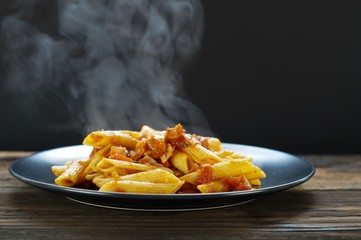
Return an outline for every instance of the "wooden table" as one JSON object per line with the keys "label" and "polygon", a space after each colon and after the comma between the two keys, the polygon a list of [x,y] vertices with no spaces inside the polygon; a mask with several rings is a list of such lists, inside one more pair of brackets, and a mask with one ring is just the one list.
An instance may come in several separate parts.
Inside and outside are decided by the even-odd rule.
{"label": "wooden table", "polygon": [[316,167],[316,173],[312,179],[302,185],[286,191],[265,196],[249,203],[232,207],[210,210],[179,212],[147,212],[115,210],[92,207],[73,202],[57,195],[27,185],[12,177],[8,171],[9,164],[18,157],[30,154],[25,152],[0,152],[0,239],[24,239],[28,240],[37,239],[178,239],[307,239],[361,239],[361,155],[305,155],[301,157],[314,163]]}

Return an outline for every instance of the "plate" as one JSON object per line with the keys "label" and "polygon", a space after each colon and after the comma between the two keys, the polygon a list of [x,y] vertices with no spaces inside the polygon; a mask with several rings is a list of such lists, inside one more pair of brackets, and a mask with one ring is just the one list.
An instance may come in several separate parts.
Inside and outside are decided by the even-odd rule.
{"label": "plate", "polygon": [[86,158],[89,154],[92,148],[88,146],[80,145],[57,148],[36,153],[27,157],[15,160],[9,167],[9,172],[16,178],[28,184],[47,191],[53,192],[77,202],[94,206],[121,209],[149,211],[173,211],[196,210],[217,208],[237,205],[251,201],[263,195],[283,191],[303,183],[308,180],[314,175],[315,171],[314,165],[305,160],[290,154],[270,149],[252,146],[227,143],[223,143],[224,148],[236,152],[242,153],[254,158],[253,164],[263,169],[267,176],[266,178],[261,180],[262,186],[258,189],[253,190],[203,194],[199,193],[191,194],[151,194],[117,193],[101,192],[94,190],[57,186],[54,182],[55,177],[51,170],[51,166],[56,165],[63,165],[66,161],[79,158]]}

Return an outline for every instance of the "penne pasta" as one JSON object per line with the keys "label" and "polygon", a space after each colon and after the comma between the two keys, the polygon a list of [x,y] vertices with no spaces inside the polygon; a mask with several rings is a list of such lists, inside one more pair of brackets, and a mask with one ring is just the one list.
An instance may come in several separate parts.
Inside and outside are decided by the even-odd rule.
{"label": "penne pasta", "polygon": [[179,151],[175,151],[173,155],[170,159],[170,163],[176,168],[183,173],[187,173],[189,172],[188,161],[188,155],[184,153]]}
{"label": "penne pasta", "polygon": [[107,158],[103,158],[96,166],[96,167],[99,171],[106,172],[115,172],[120,173],[123,169],[127,170],[144,171],[154,169],[155,167],[150,165],[134,163],[125,161],[109,159]]}
{"label": "penne pasta", "polygon": [[92,181],[98,188],[100,188],[106,184],[107,183],[113,181],[115,181],[115,178],[111,176],[99,175],[95,177],[94,177]]}
{"label": "penne pasta", "polygon": [[253,186],[260,186],[261,184],[261,183],[260,179],[249,179],[249,183]]}
{"label": "penne pasta", "polygon": [[58,176],[55,180],[55,184],[62,186],[74,186],[84,181],[84,179],[82,175],[84,170],[88,164],[90,160],[75,160],[71,162],[71,163],[62,174]]}
{"label": "penne pasta", "polygon": [[134,149],[138,141],[137,139],[132,136],[126,132],[124,131],[96,131],[91,133],[83,140],[83,144],[95,147],[103,147],[110,144],[112,145],[121,146],[125,146],[123,147]]}
{"label": "penne pasta", "polygon": [[223,160],[213,152],[207,149],[199,144],[195,144],[197,145],[193,145],[182,148],[179,150],[185,153],[194,161],[199,164],[213,164],[218,162],[222,162]]}
{"label": "penne pasta", "polygon": [[107,183],[100,188],[99,191],[112,192],[124,192],[139,193],[162,194],[171,194],[176,193],[179,188],[183,185],[184,181],[180,181],[171,183],[162,183],[142,182],[126,180],[120,180],[118,181],[112,181]]}
{"label": "penne pasta", "polygon": [[220,140],[217,138],[211,137],[207,137],[209,138],[205,138],[202,142],[201,140],[202,147],[203,146],[208,149],[214,152],[218,152],[223,150],[222,144]]}
{"label": "penne pasta", "polygon": [[72,187],[82,184],[82,186],[95,186],[99,191],[110,192],[144,193],[155,194],[194,193],[207,193],[251,190],[253,186],[257,187],[261,186],[261,179],[267,177],[262,169],[253,164],[253,159],[243,154],[223,149],[221,141],[217,138],[187,134],[181,125],[177,124],[174,128],[168,128],[164,131],[158,131],[148,126],[143,126],[139,132],[122,130],[115,131],[103,130],[92,132],[84,138],[83,144],[92,146],[93,150],[89,155],[88,159],[68,161],[62,166],[52,166],[51,170],[55,176],[55,183],[58,185]]}
{"label": "penne pasta", "polygon": [[198,185],[197,188],[202,193],[207,193],[222,192],[226,192],[230,191],[230,187],[226,184],[225,185],[222,179],[218,179],[202,184]]}
{"label": "penne pasta", "polygon": [[60,176],[63,172],[65,172],[68,167],[69,166],[64,165],[62,166],[52,166],[52,168],[51,168],[53,173],[56,177]]}
{"label": "penne pasta", "polygon": [[91,155],[89,164],[88,165],[84,171],[83,173],[84,177],[88,174],[92,172],[96,172],[97,170],[96,166],[98,162],[102,160],[103,156],[107,153],[108,153],[111,147],[111,145],[106,145],[101,149],[96,152],[96,153]]}
{"label": "penne pasta", "polygon": [[236,190],[240,191],[245,190],[251,190],[252,186],[248,180],[244,175],[240,175],[236,177],[227,177],[210,181],[206,183],[198,185],[197,187],[202,193],[221,192],[236,191]]}
{"label": "penne pasta", "polygon": [[[244,155],[239,153],[235,153],[232,151],[227,150],[223,150],[221,151],[216,153],[218,156],[225,160],[231,160],[247,158],[248,157]],[[250,159],[249,157],[248,160],[252,161],[251,157]]]}
{"label": "penne pasta", "polygon": [[251,171],[250,171],[245,174],[248,179],[258,179],[265,178],[266,176],[266,174],[262,171],[264,170],[262,170],[256,166],[252,165],[252,167]]}
{"label": "penne pasta", "polygon": [[[215,179],[229,177],[242,175],[246,175],[247,173],[251,173],[253,170],[252,164],[249,161],[249,159],[239,159],[241,160],[236,160],[224,161],[220,163],[215,164],[211,166],[211,171],[212,179]],[[185,175],[180,178],[180,179],[190,183],[194,185],[198,185],[199,179],[202,173],[200,169],[196,171]]]}
{"label": "penne pasta", "polygon": [[173,174],[161,168],[157,168],[150,170],[146,171],[127,175],[119,177],[119,180],[128,180],[144,182],[163,183],[170,183],[179,182],[180,180]]}

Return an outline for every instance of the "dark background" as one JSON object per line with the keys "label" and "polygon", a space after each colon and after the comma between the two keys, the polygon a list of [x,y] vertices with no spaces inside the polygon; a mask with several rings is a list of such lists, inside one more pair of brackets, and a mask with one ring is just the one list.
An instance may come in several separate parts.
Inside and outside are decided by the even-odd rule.
{"label": "dark background", "polygon": [[[361,1],[272,1],[204,0],[203,4],[205,19],[205,27],[202,47],[197,57],[184,76],[184,82],[188,98],[204,112],[212,130],[224,141],[272,148],[293,153],[360,153],[361,89]],[[0,124],[2,131],[0,138],[0,150],[40,150],[52,147],[81,143],[80,133],[66,132],[58,133],[35,130],[36,123],[24,120],[21,115],[21,109],[12,109],[6,102],[7,93],[2,93],[0,105]],[[0,5],[1,16],[8,14],[7,1],[2,1]],[[42,111],[45,117],[53,116],[51,105]]]}
{"label": "dark background", "polygon": [[186,78],[186,86],[191,97],[206,113],[211,126],[227,141],[258,145],[294,152],[322,153],[361,152],[361,130],[361,1],[233,1],[204,1],[206,27],[202,53],[197,63]]}

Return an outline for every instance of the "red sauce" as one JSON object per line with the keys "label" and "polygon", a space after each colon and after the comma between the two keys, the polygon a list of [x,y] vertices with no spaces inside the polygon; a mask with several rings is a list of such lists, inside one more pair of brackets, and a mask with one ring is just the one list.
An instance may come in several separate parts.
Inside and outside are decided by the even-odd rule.
{"label": "red sauce", "polygon": [[158,158],[163,154],[165,153],[166,149],[166,144],[165,144],[163,139],[160,137],[154,136],[150,136],[146,141],[149,148],[151,150],[150,155],[150,156],[154,158]]}
{"label": "red sauce", "polygon": [[212,168],[210,164],[202,164],[201,166],[200,164],[199,170],[201,171],[199,175],[196,180],[197,185],[206,183],[212,180],[213,179],[212,174]]}
{"label": "red sauce", "polygon": [[134,161],[130,158],[126,156],[127,152],[126,148],[122,147],[112,146],[110,151],[108,155],[108,159],[109,158],[117,160],[121,160],[129,162],[133,162]]}
{"label": "red sauce", "polygon": [[181,124],[177,124],[174,128],[167,128],[165,135],[165,140],[175,146],[181,148],[185,148],[191,145],[193,145],[197,143],[198,141],[190,136],[187,135]]}

